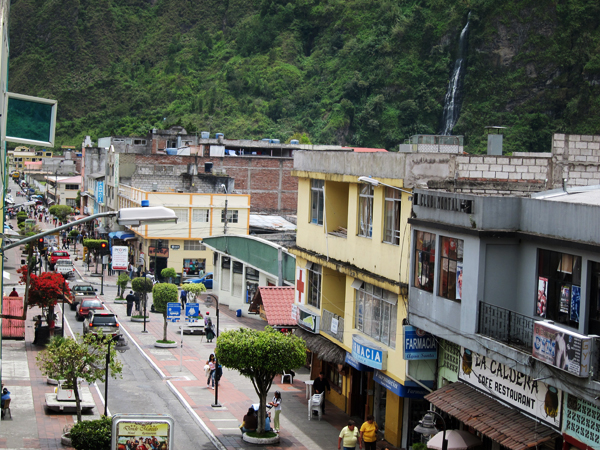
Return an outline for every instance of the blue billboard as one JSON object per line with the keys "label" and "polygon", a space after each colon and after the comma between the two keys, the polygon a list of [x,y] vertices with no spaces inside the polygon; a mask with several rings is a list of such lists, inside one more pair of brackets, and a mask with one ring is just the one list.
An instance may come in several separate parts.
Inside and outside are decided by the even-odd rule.
{"label": "blue billboard", "polygon": [[437,344],[434,336],[418,328],[408,325],[403,326],[404,336],[403,342],[404,354],[404,360],[418,360],[437,359]]}

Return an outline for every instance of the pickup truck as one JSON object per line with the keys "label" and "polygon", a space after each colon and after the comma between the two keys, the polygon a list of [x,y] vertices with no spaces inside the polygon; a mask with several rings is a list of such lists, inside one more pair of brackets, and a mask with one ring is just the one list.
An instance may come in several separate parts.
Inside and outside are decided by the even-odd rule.
{"label": "pickup truck", "polygon": [[58,260],[62,259],[66,259],[70,260],[70,255],[68,251],[61,250],[57,250],[50,253],[48,257],[48,263],[50,267],[51,270],[53,270],[54,266]]}
{"label": "pickup truck", "polygon": [[61,274],[65,278],[75,277],[75,269],[72,260],[68,259],[58,259],[54,267],[55,268],[55,272]]}

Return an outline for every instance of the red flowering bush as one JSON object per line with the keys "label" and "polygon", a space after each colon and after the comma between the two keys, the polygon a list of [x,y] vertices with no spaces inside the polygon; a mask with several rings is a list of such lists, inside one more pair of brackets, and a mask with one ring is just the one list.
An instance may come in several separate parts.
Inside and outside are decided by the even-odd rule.
{"label": "red flowering bush", "polygon": [[[71,298],[69,285],[61,274],[53,272],[45,272],[40,275],[30,274],[28,298],[28,306],[31,308],[35,306],[42,307],[52,307],[56,305],[59,298],[62,298],[63,291],[67,300]],[[20,280],[22,284],[27,284],[27,266],[23,266],[16,271],[21,275]]]}

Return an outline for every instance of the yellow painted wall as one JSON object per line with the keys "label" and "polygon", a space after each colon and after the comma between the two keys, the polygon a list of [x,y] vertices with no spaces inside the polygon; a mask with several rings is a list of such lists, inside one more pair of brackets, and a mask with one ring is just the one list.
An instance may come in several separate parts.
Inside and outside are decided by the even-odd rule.
{"label": "yellow painted wall", "polygon": [[347,228],[348,224],[348,205],[349,185],[346,183],[342,183],[330,181],[326,183],[326,193],[325,197],[326,209],[327,214],[325,218],[327,226],[327,230],[330,232],[335,230],[339,227]]}
{"label": "yellow painted wall", "polygon": [[401,446],[403,417],[403,398],[400,397],[388,390],[386,397],[386,409],[385,438],[389,443],[398,448]]}
{"label": "yellow painted wall", "polygon": [[334,270],[324,267],[323,269],[322,286],[321,309],[329,311],[342,317],[345,315],[345,304],[346,276]]}

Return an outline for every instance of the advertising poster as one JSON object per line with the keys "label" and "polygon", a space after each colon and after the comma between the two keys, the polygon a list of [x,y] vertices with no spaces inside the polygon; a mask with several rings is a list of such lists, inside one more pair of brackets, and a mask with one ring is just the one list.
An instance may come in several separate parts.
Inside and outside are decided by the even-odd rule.
{"label": "advertising poster", "polygon": [[456,280],[456,299],[458,300],[462,299],[462,287],[463,267],[463,263],[461,262],[457,262],[456,275],[457,279]]}
{"label": "advertising poster", "polygon": [[575,333],[571,333],[561,328],[545,322],[535,322],[534,327],[534,339],[532,352],[532,356],[546,363],[579,377],[587,377],[589,373],[591,346],[591,338],[581,335]]}
{"label": "advertising poster", "polygon": [[112,246],[112,266],[113,270],[128,270],[128,246]]}
{"label": "advertising poster", "polygon": [[556,430],[560,430],[562,406],[562,391],[517,371],[510,367],[486,357],[461,347],[461,361],[458,378],[462,381],[495,398],[520,410],[529,415],[538,419]]}
{"label": "advertising poster", "polygon": [[570,313],[570,320],[572,321],[579,322],[580,299],[581,295],[581,288],[578,286],[572,286],[571,298]]}
{"label": "advertising poster", "polygon": [[548,279],[543,277],[539,277],[538,284],[538,295],[536,312],[538,316],[545,317],[546,315],[547,295],[548,283]]}
{"label": "advertising poster", "polygon": [[570,394],[566,394],[565,408],[563,414],[563,432],[592,448],[600,448],[600,408],[591,402],[577,397]]}
{"label": "advertising poster", "polygon": [[136,422],[120,422],[117,427],[117,442],[118,450],[126,450],[142,448],[152,449],[169,450],[169,433],[170,425],[166,423]]}
{"label": "advertising poster", "polygon": [[570,310],[570,301],[571,297],[570,288],[569,286],[563,285],[562,287],[561,285],[560,307],[560,312],[563,313],[569,314]]}

